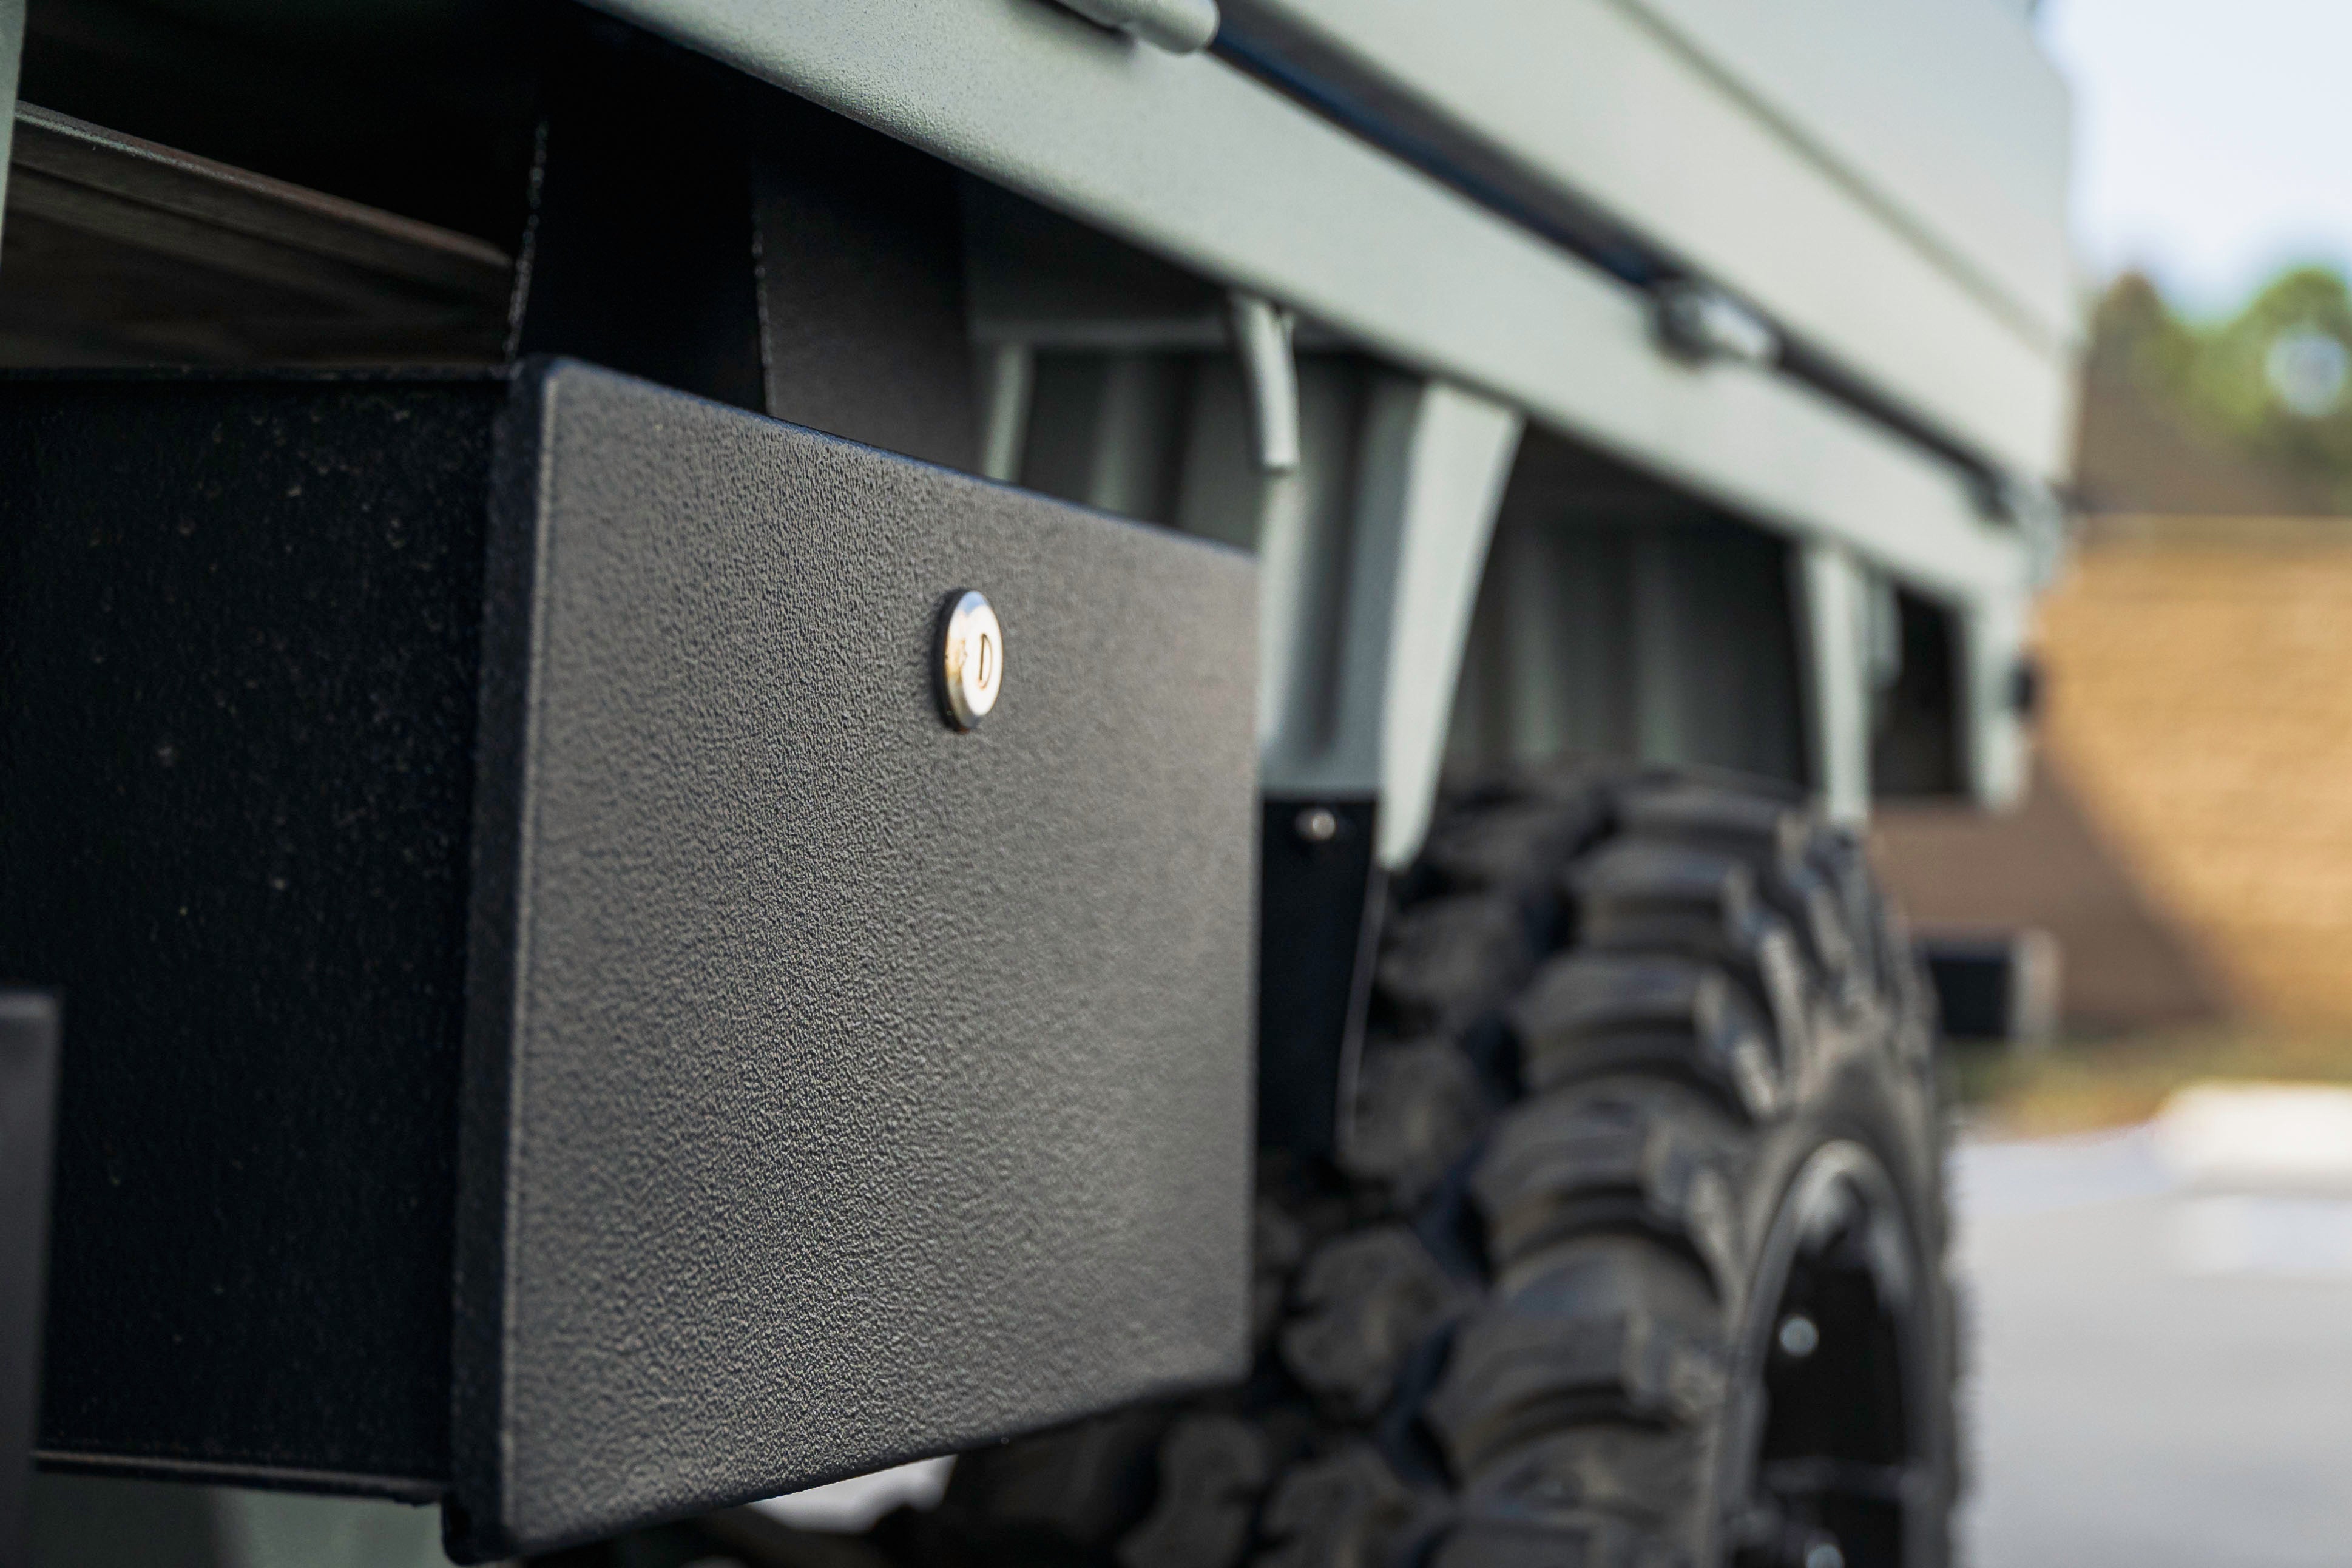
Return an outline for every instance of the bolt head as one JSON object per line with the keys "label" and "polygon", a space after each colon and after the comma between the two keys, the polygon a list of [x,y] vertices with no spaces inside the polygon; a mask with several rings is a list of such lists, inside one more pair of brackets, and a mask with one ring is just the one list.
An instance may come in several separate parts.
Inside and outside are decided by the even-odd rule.
{"label": "bolt head", "polygon": [[1295,826],[1298,837],[1307,843],[1318,845],[1328,843],[1338,836],[1340,825],[1336,814],[1327,806],[1317,805],[1303,809],[1297,816]]}
{"label": "bolt head", "polygon": [[1002,690],[1004,669],[1004,639],[999,619],[986,598],[977,591],[963,590],[949,595],[940,621],[937,664],[943,716],[958,731],[971,731],[992,710]]}
{"label": "bolt head", "polygon": [[1819,1345],[1820,1334],[1818,1327],[1811,1318],[1801,1313],[1792,1313],[1779,1325],[1776,1336],[1778,1346],[1783,1353],[1792,1359],[1801,1360],[1810,1356]]}

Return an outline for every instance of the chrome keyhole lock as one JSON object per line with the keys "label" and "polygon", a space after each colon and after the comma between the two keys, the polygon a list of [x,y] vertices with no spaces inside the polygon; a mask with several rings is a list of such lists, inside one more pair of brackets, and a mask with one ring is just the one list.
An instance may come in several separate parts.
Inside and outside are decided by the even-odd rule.
{"label": "chrome keyhole lock", "polygon": [[983,595],[968,589],[949,595],[940,622],[938,671],[943,715],[955,729],[970,731],[992,710],[1001,692],[1004,670],[1003,632],[995,613]]}

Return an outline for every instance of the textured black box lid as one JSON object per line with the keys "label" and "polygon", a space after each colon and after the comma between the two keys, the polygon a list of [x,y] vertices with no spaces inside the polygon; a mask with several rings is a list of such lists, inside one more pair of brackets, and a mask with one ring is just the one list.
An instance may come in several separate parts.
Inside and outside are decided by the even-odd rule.
{"label": "textured black box lid", "polygon": [[[492,539],[460,1184],[453,1537],[471,1552],[539,1547],[777,1492],[1242,1373],[1246,1359],[1255,825],[1255,570],[1245,557],[560,362],[528,374],[503,436]],[[941,722],[929,677],[938,606],[962,587],[986,593],[1004,623],[1006,678],[995,713],[969,735]]]}

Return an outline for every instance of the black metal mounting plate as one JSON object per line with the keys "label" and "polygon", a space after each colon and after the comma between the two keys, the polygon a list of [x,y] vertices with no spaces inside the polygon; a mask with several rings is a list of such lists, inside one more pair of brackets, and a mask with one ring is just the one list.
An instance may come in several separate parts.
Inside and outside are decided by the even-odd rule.
{"label": "black metal mounting plate", "polygon": [[[493,533],[480,829],[461,1197],[456,1490],[487,1551],[572,1539],[868,1469],[1244,1371],[1251,1080],[1254,570],[1243,557],[576,366],[537,379]],[[1005,627],[1004,695],[971,734],[940,722],[929,668],[942,595],[965,587],[987,593]]]}

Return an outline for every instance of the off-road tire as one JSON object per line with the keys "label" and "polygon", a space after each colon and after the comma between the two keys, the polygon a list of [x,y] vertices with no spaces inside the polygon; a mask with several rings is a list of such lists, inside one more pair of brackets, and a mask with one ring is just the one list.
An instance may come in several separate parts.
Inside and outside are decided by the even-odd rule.
{"label": "off-road tire", "polygon": [[1392,886],[1362,1063],[1337,1167],[1271,1164],[1260,1177],[1260,1363],[1250,1385],[1180,1407],[1134,1411],[963,1458],[940,1510],[887,1521],[875,1542],[902,1560],[940,1563],[1116,1563],[1121,1568],[1514,1568],[1725,1563],[1941,1568],[1954,1478],[1951,1301],[1944,1281],[1940,1143],[1927,994],[1853,836],[1757,787],[1678,775],[1559,772],[1469,791],[1446,805],[1418,865]]}

